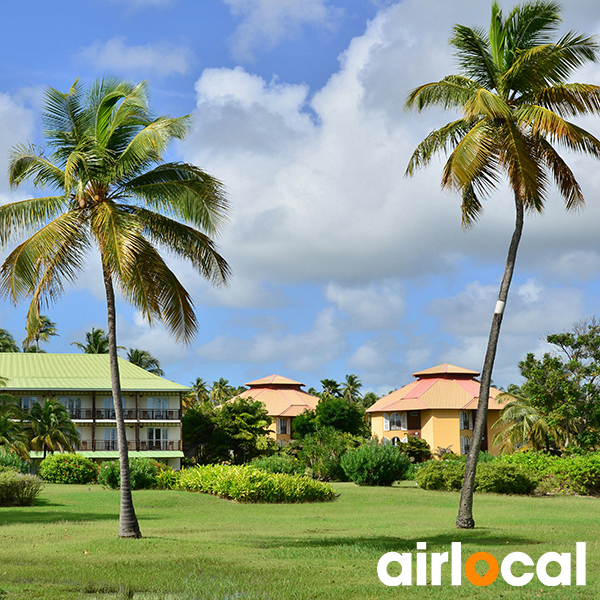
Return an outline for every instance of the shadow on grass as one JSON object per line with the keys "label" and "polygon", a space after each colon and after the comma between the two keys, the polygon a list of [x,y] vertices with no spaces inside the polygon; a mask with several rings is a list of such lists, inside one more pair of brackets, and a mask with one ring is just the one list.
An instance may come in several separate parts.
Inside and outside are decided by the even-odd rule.
{"label": "shadow on grass", "polygon": [[37,504],[33,507],[27,507],[3,509],[0,512],[0,526],[14,524],[33,524],[37,523],[44,524],[69,521],[89,521],[118,520],[118,514],[97,513],[87,512],[59,511],[36,511]]}
{"label": "shadow on grass", "polygon": [[463,530],[450,533],[431,536],[424,535],[419,537],[407,538],[392,536],[359,536],[353,537],[331,536],[316,537],[294,538],[278,537],[257,541],[256,546],[263,548],[314,548],[345,547],[360,548],[368,551],[385,552],[393,551],[400,552],[416,552],[416,542],[427,542],[427,552],[448,551],[452,542],[460,542],[464,545],[474,544],[479,548],[506,545],[533,545],[541,542],[530,537],[510,535],[506,536],[486,535],[486,529],[480,528],[475,530]]}

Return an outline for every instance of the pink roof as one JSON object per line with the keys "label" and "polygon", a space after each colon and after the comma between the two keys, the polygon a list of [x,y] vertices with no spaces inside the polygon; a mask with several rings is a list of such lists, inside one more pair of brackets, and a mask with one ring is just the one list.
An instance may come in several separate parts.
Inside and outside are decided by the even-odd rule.
{"label": "pink roof", "polygon": [[[480,383],[474,379],[480,373],[452,365],[444,364],[414,374],[418,379],[382,398],[368,409],[367,413],[395,411],[441,409],[475,409],[478,403]],[[494,410],[501,410],[504,406],[496,401],[496,397],[501,391],[491,387],[488,408]]]}
{"label": "pink roof", "polygon": [[253,398],[264,403],[270,416],[282,416],[293,417],[297,416],[307,409],[315,409],[319,398],[300,389],[303,384],[299,382],[277,375],[273,375],[246,384],[251,388],[240,394],[237,398]]}

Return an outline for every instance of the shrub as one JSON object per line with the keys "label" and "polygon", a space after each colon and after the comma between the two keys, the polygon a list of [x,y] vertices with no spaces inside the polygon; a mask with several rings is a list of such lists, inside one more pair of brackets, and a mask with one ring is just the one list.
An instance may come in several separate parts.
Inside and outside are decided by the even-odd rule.
{"label": "shrub", "polygon": [[476,491],[485,492],[491,492],[503,494],[531,494],[537,487],[539,479],[533,472],[517,464],[511,464],[500,461],[489,462],[478,465],[475,480],[475,487]]}
{"label": "shrub", "polygon": [[397,447],[389,445],[380,445],[374,442],[370,442],[356,448],[348,450],[341,458],[341,465],[347,477],[352,481],[360,485],[375,486],[389,486],[395,481],[403,479],[407,472],[410,462],[408,457],[399,451]]}
{"label": "shrub", "polygon": [[0,473],[0,506],[29,506],[33,505],[35,498],[43,488],[44,482],[38,477],[33,475],[18,473],[12,469],[8,469]]}
{"label": "shrub", "polygon": [[416,470],[415,479],[420,488],[431,490],[456,491],[461,489],[464,475],[465,464],[456,460],[434,460],[423,464]]}
{"label": "shrub", "polygon": [[408,436],[406,442],[398,445],[398,449],[403,453],[407,455],[412,462],[416,463],[420,463],[431,459],[433,456],[429,445],[426,440],[412,436]]}
{"label": "shrub", "polygon": [[250,464],[254,467],[271,473],[284,473],[290,475],[295,475],[304,474],[305,469],[298,460],[298,459],[288,454],[276,454],[272,456],[254,459]]}
{"label": "shrub", "polygon": [[267,472],[248,465],[239,466],[227,465],[208,465],[197,467],[180,472],[176,489],[213,494],[223,498],[244,502],[287,503],[328,501],[336,499],[336,494],[330,485],[315,481],[308,477]]}
{"label": "shrub", "polygon": [[46,481],[53,483],[68,484],[85,484],[94,483],[97,481],[99,470],[99,465],[90,459],[78,454],[51,454],[41,461],[39,469],[39,476]]}
{"label": "shrub", "polygon": [[159,489],[166,489],[171,490],[176,488],[178,481],[178,472],[171,469],[162,471],[156,476],[155,483],[155,487]]}
{"label": "shrub", "polygon": [[21,457],[13,453],[0,450],[0,467],[8,467],[13,469],[19,472],[24,474],[28,473],[29,469],[29,465],[27,461],[22,459]]}
{"label": "shrub", "polygon": [[[171,468],[155,460],[147,458],[129,458],[131,489],[134,490],[151,488],[156,485],[158,474]],[[100,472],[98,478],[98,482],[109,488],[116,489],[120,487],[120,471],[119,460],[101,463]]]}

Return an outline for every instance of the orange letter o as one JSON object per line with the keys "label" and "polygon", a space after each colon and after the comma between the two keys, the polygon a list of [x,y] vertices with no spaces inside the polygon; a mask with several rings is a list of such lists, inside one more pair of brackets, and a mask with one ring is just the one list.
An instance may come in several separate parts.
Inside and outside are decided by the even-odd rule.
{"label": "orange letter o", "polygon": [[[479,586],[487,586],[495,581],[499,573],[499,566],[497,561],[494,556],[486,552],[478,552],[471,555],[467,560],[465,564],[465,573],[468,580],[473,584]],[[475,564],[481,560],[485,561],[488,565],[488,571],[484,576],[480,576],[475,570]]]}

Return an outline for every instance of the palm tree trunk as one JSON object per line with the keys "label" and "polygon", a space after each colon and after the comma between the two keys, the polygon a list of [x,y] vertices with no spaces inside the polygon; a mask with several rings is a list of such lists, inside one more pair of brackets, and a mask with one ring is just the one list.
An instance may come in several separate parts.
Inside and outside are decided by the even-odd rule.
{"label": "palm tree trunk", "polygon": [[482,371],[479,399],[475,424],[467,459],[456,525],[457,528],[473,529],[475,525],[472,513],[474,486],[478,457],[486,427],[490,386],[493,368],[504,310],[514,269],[518,247],[522,233],[524,218],[523,204],[515,193],[516,218],[514,230],[509,248],[505,269],[491,326],[486,354]]}
{"label": "palm tree trunk", "polygon": [[111,375],[111,382],[117,429],[120,469],[120,498],[119,537],[126,538],[142,538],[133,504],[131,490],[128,451],[123,413],[121,389],[117,355],[116,332],[116,314],[114,292],[110,271],[103,261],[103,277],[106,291],[108,324],[109,356]]}

